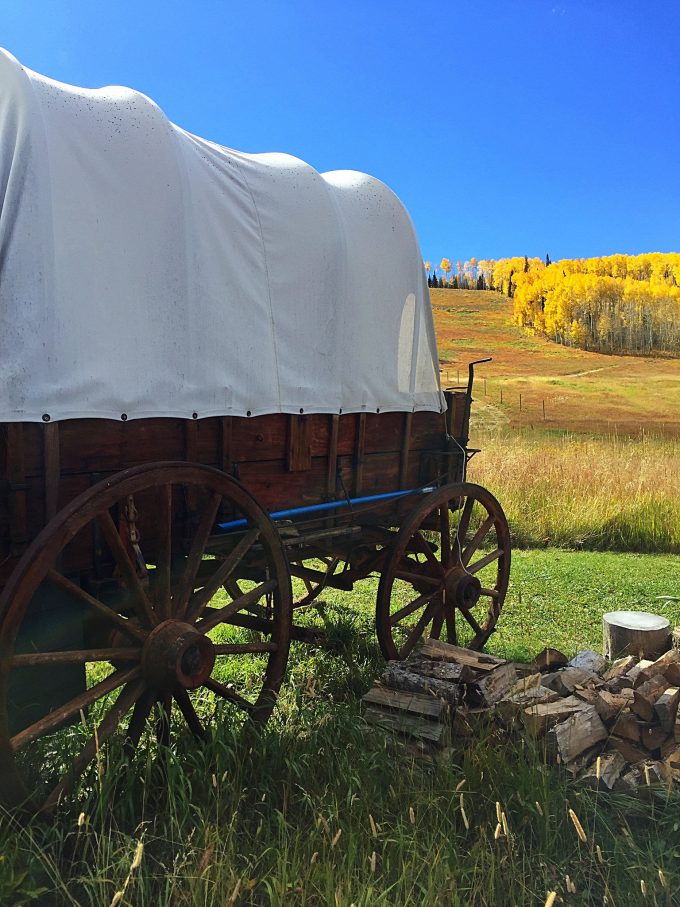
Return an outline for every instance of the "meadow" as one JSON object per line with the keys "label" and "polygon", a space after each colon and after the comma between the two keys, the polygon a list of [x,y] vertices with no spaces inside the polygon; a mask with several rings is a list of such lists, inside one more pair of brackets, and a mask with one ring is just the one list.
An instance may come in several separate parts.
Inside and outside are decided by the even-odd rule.
{"label": "meadow", "polygon": [[[334,650],[294,644],[286,682],[273,718],[265,729],[242,728],[207,695],[201,715],[213,731],[205,747],[184,733],[172,749],[141,748],[130,763],[118,747],[106,752],[53,823],[18,824],[10,815],[0,819],[0,903],[118,907],[273,905],[336,907],[384,905],[544,905],[553,891],[556,905],[673,905],[680,902],[680,793],[652,787],[635,796],[586,791],[559,766],[547,765],[540,747],[482,720],[435,758],[364,723],[359,699],[382,669],[372,624],[377,580],[368,580],[350,593],[325,591],[322,612]],[[570,655],[585,647],[601,648],[601,614],[620,608],[650,609],[680,624],[680,362],[603,356],[553,345],[512,326],[506,300],[491,293],[439,290],[432,294],[446,383],[463,382],[467,360],[493,353],[495,362],[478,371],[471,444],[482,449],[470,463],[469,479],[489,487],[506,509],[514,541],[511,581],[503,612],[487,649],[505,657],[526,661],[548,644]],[[579,816],[586,840],[579,838],[568,810]],[[76,725],[63,733],[75,739],[87,732]]]}

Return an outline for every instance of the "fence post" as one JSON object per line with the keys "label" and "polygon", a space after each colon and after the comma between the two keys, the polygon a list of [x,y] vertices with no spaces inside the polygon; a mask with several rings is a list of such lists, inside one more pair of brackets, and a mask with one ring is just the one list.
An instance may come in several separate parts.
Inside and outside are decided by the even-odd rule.
{"label": "fence post", "polygon": [[543,398],[542,402],[543,418],[544,422],[546,418],[545,407],[545,401]]}
{"label": "fence post", "polygon": [[522,395],[520,392],[519,397],[519,411],[521,414],[522,410]]}

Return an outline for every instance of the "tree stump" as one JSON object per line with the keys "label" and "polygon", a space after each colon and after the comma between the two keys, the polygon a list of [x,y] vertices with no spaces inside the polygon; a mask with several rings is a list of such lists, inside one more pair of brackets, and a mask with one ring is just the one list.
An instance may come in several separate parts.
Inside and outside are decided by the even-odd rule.
{"label": "tree stump", "polygon": [[671,636],[669,621],[662,617],[647,612],[629,611],[616,611],[603,614],[603,650],[606,657],[612,659],[625,654],[635,655],[641,658],[655,659],[670,648]]}

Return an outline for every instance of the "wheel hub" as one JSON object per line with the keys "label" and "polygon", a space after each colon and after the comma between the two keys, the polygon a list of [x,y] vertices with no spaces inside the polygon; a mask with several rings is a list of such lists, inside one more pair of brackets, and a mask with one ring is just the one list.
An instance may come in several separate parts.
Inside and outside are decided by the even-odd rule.
{"label": "wheel hub", "polygon": [[466,573],[463,568],[456,568],[446,577],[446,587],[447,599],[454,602],[456,606],[468,611],[477,604],[481,595],[481,583],[476,576]]}
{"label": "wheel hub", "polygon": [[145,641],[142,657],[142,664],[145,676],[150,686],[158,690],[169,690],[178,685],[185,689],[193,689],[203,684],[210,677],[216,656],[212,641],[189,624],[178,620],[167,620],[156,626]]}

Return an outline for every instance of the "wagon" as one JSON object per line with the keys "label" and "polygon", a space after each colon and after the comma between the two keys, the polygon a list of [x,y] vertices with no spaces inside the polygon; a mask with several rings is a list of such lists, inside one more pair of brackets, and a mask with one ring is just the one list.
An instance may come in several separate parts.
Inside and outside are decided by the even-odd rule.
{"label": "wagon", "polygon": [[[375,620],[378,643],[385,659],[404,659],[426,635],[481,648],[495,628],[507,589],[510,561],[509,531],[501,506],[486,489],[466,481],[474,364],[466,386],[441,392],[434,330],[421,257],[410,219],[396,197],[380,181],[347,170],[323,175],[288,155],[245,155],[193,136],[170,123],[150,99],[126,89],[79,90],[36,75],[0,51],[0,479],[0,797],[5,805],[52,810],[108,744],[116,741],[132,754],[150,737],[165,745],[178,728],[205,739],[212,731],[208,721],[266,721],[276,704],[292,640],[320,643],[306,615],[328,589],[347,590],[371,575],[379,577]],[[54,756],[53,735],[78,728],[78,748],[67,761]]]}

